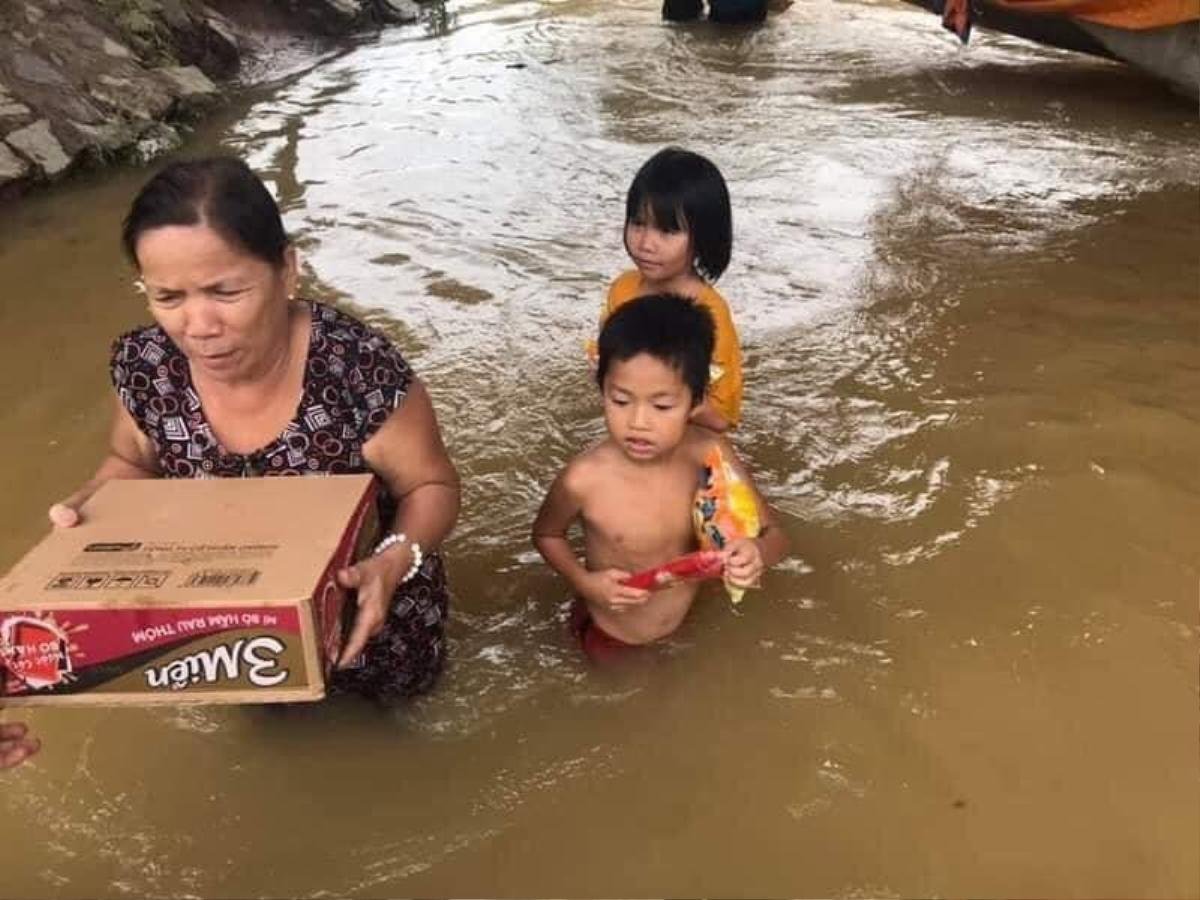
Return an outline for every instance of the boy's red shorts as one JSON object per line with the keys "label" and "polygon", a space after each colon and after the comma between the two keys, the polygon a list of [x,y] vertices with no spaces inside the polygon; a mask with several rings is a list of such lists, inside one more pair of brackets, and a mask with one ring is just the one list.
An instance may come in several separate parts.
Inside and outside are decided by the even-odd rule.
{"label": "boy's red shorts", "polygon": [[576,599],[572,605],[570,616],[571,631],[579,641],[583,652],[594,662],[601,663],[622,657],[637,649],[637,645],[630,644],[612,636],[595,623],[586,605],[582,600]]}

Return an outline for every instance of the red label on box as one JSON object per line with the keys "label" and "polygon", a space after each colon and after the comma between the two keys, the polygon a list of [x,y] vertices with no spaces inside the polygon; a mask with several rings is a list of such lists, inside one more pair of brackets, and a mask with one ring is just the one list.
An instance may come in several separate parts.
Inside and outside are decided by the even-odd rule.
{"label": "red label on box", "polygon": [[297,608],[253,606],[249,607],[195,608],[96,609],[58,610],[51,614],[23,611],[0,612],[0,694],[23,697],[33,693],[73,693],[121,683],[116,690],[267,688],[306,682],[302,664],[298,666],[301,630]]}

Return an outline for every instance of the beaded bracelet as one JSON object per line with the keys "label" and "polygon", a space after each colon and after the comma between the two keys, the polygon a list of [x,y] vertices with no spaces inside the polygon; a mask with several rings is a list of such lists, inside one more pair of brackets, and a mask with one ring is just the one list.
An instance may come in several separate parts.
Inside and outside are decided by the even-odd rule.
{"label": "beaded bracelet", "polygon": [[[423,553],[419,543],[411,540],[410,545],[412,561],[409,567],[401,578],[399,584],[407,583],[416,575],[420,568],[423,560]],[[387,534],[378,542],[371,555],[379,555],[394,546],[409,541],[404,532]]]}

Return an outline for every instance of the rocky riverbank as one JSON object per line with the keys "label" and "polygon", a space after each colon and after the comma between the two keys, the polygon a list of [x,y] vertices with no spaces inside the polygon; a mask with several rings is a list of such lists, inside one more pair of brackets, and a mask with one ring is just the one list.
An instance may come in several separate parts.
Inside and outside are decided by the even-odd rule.
{"label": "rocky riverbank", "polygon": [[146,161],[179,145],[186,126],[221,96],[222,85],[237,74],[244,59],[253,54],[259,35],[274,34],[318,35],[331,38],[369,28],[418,20],[421,9],[411,0],[0,0],[0,199],[11,198],[36,185],[59,178],[77,168],[118,160]]}

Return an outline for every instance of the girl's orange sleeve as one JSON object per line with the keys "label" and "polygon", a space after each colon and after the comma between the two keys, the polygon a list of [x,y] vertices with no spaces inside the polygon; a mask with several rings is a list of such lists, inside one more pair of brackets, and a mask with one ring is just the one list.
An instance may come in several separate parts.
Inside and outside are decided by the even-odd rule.
{"label": "girl's orange sleeve", "polygon": [[626,272],[616,278],[610,286],[607,296],[604,312],[604,317],[613,312],[622,305],[637,296],[640,286],[640,278],[637,269]]}
{"label": "girl's orange sleeve", "polygon": [[[636,270],[631,270],[617,277],[610,286],[600,313],[597,326],[597,335],[609,315],[622,305],[635,297],[639,286],[638,274]],[[594,337],[586,342],[586,353],[593,364],[598,360],[598,351],[597,342]]]}
{"label": "girl's orange sleeve", "polygon": [[714,408],[734,427],[740,420],[743,394],[742,360],[739,339],[726,300],[711,286],[702,293],[700,300],[713,316],[716,332],[716,339],[713,357],[713,377],[710,383],[708,397]]}

